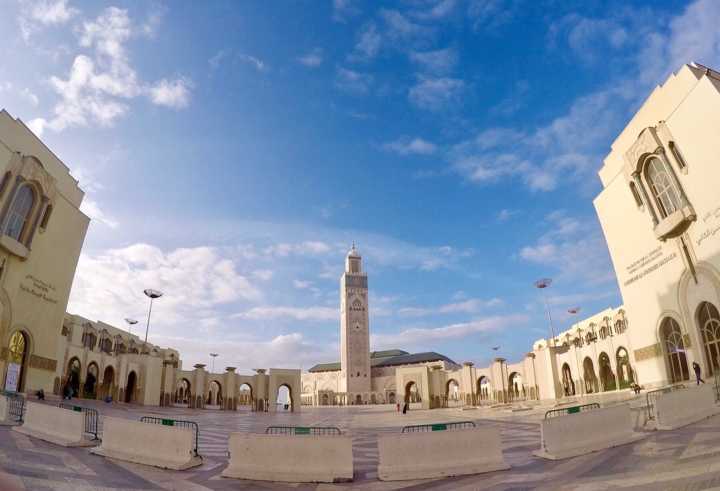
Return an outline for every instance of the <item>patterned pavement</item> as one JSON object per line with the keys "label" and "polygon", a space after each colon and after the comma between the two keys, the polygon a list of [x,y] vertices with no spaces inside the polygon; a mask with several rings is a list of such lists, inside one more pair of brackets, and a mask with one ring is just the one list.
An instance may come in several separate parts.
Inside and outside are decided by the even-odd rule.
{"label": "patterned pavement", "polygon": [[[62,448],[0,427],[0,491],[29,490],[158,490],[307,489],[327,490],[352,488],[372,490],[406,489],[475,490],[575,489],[592,490],[610,489],[685,490],[720,489],[720,415],[672,432],[649,432],[646,438],[636,443],[562,461],[546,461],[531,455],[540,445],[539,422],[544,413],[544,407],[517,413],[502,409],[412,411],[403,416],[389,407],[304,408],[300,414],[235,412],[173,408],[147,408],[118,404],[107,405],[96,401],[80,401],[84,405],[96,407],[102,414],[136,419],[142,416],[162,416],[196,421],[200,426],[199,450],[204,459],[203,466],[187,471],[170,471],[116,461],[93,455],[83,448]],[[353,483],[330,485],[292,485],[225,479],[219,476],[227,464],[227,441],[230,431],[263,432],[267,425],[311,425],[336,426],[353,437],[355,479]],[[508,471],[456,478],[388,483],[377,481],[377,434],[399,431],[404,424],[472,420],[478,425],[500,427],[505,458],[512,468]]]}

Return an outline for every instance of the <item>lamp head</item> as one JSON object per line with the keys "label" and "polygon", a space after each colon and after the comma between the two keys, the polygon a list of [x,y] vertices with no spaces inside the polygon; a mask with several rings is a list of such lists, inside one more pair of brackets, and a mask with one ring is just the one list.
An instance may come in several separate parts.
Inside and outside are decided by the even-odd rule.
{"label": "lamp head", "polygon": [[155,299],[160,297],[164,294],[158,290],[150,289],[145,289],[144,292],[145,295],[152,299]]}

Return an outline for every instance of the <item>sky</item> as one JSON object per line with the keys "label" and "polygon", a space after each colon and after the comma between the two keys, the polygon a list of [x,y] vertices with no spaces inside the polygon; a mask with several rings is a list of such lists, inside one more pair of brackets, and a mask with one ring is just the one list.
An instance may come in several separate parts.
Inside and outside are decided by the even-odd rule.
{"label": "sky", "polygon": [[487,365],[496,355],[517,361],[550,331],[542,295],[533,285],[538,278],[553,278],[546,295],[556,333],[578,321],[566,311],[580,306],[580,318],[623,303],[592,201],[602,188],[597,173],[614,139],[653,88],[688,61],[720,68],[720,2],[713,0],[680,1],[400,0],[393,2],[338,0],[169,2],[50,0],[0,0],[0,106],[25,122],[65,162],[86,193],[82,211],[92,218],[77,270],[68,308],[69,312],[123,327],[125,317],[139,319],[134,332],[144,335],[148,304],[145,287],[165,292],[154,304],[148,341],[180,350],[184,365],[210,363],[209,353],[218,353],[214,368],[308,367],[339,359],[339,281],[350,244],[356,242],[369,277],[371,348],[440,352],[457,361]]}

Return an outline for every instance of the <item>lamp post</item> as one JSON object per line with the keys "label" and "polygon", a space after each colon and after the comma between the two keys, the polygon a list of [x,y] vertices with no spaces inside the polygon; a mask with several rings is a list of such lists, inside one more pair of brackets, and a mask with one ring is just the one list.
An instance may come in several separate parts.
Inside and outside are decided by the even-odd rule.
{"label": "lamp post", "polygon": [[[574,350],[575,352],[576,364],[578,381],[582,380],[580,376],[582,372],[581,371],[579,362],[578,353],[579,346],[576,345]],[[573,316],[578,314],[582,308],[579,307],[576,307],[568,309],[568,313]],[[580,340],[580,344],[582,344],[581,334],[577,334]],[[581,385],[580,389],[583,390],[582,385]]]}
{"label": "lamp post", "polygon": [[138,323],[138,321],[134,319],[130,318],[125,318],[126,323],[129,325],[129,334],[132,335],[132,326]]}
{"label": "lamp post", "polygon": [[212,358],[211,371],[212,374],[214,371],[214,364],[215,358],[219,355],[216,353],[211,353],[209,354]]}
{"label": "lamp post", "polygon": [[540,289],[543,293],[542,295],[548,318],[551,332],[552,335],[553,347],[556,347],[556,343],[554,329],[551,315],[549,307],[546,296],[544,293],[544,289],[548,288],[552,283],[552,278],[543,278],[538,280],[534,284],[536,288]]}
{"label": "lamp post", "polygon": [[144,344],[145,346],[147,344],[147,340],[149,328],[150,320],[152,309],[154,299],[159,298],[164,294],[158,290],[149,289],[145,289],[144,292],[145,295],[150,298],[150,303],[147,321],[146,327],[146,331],[145,335]]}

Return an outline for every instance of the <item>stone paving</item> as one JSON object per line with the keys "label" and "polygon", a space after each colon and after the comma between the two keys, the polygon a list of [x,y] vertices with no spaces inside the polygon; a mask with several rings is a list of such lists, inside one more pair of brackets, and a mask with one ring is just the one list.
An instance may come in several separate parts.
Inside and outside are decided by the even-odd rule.
{"label": "stone paving", "polygon": [[[177,408],[149,408],[120,404],[105,404],[98,401],[78,401],[84,405],[96,407],[102,414],[136,419],[144,415],[169,417],[196,421],[200,426],[199,452],[204,458],[203,466],[187,471],[169,471],[107,459],[90,454],[87,449],[59,447],[0,427],[0,491],[25,490],[168,490],[297,489],[337,490],[353,488],[372,490],[410,489],[472,490],[577,489],[642,489],[683,490],[720,489],[720,415],[672,432],[648,432],[647,437],[636,443],[562,461],[546,461],[533,456],[540,443],[539,422],[547,408],[539,406],[526,411],[515,412],[507,408],[465,410],[453,409],[427,411],[415,410],[403,416],[389,406],[305,408],[299,413],[252,413],[246,410],[234,412]],[[346,484],[294,485],[225,479],[219,476],[227,464],[227,435],[234,431],[263,432],[268,425],[311,425],[336,426],[352,435],[355,470],[355,482]],[[506,461],[513,467],[507,471],[455,478],[388,483],[377,481],[377,434],[384,432],[398,432],[404,424],[473,420],[478,425],[491,425],[500,427]]]}

